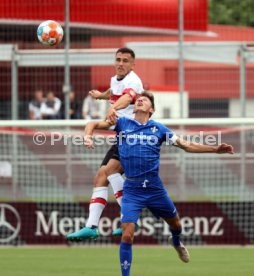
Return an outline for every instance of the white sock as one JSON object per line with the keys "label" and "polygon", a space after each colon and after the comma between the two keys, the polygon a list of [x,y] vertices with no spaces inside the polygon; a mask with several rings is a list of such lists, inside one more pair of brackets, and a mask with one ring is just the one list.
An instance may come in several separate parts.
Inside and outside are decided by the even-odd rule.
{"label": "white sock", "polygon": [[89,207],[89,215],[88,219],[86,223],[86,227],[91,227],[93,226],[98,227],[99,221],[102,213],[107,203],[108,195],[108,187],[97,187],[93,189],[93,192]]}
{"label": "white sock", "polygon": [[123,188],[124,180],[120,173],[116,173],[107,177],[107,178],[111,185],[116,199],[119,205],[121,206],[122,200]]}

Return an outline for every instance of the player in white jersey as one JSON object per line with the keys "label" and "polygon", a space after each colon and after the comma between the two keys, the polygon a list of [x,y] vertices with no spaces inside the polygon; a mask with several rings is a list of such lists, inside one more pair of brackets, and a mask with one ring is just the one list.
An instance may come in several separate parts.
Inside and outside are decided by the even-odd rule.
{"label": "player in white jersey", "polygon": [[[123,78],[119,80],[117,75],[111,78],[110,89],[110,99],[109,99],[111,104],[114,105],[119,98],[123,95],[128,94],[132,95],[132,94],[134,90],[137,94],[141,94],[144,90],[140,79],[135,72],[131,71]],[[133,114],[134,105],[134,101],[127,106],[127,107],[120,109],[117,110],[117,116],[120,117],[125,117],[134,118],[134,112]]]}
{"label": "player in white jersey", "polygon": [[[110,87],[108,90],[102,93],[96,90],[89,91],[89,93],[93,98],[103,100],[109,100],[111,105],[106,116],[106,120],[114,124],[116,117],[125,117],[134,118],[134,112],[133,114],[134,105],[137,95],[142,93],[144,89],[141,80],[133,70],[135,63],[135,53],[130,48],[121,48],[117,50],[115,58],[115,65],[116,75],[111,78]],[[66,239],[73,241],[79,241],[89,239],[96,239],[99,235],[98,228],[99,220],[107,202],[108,196],[108,185],[110,181],[114,194],[119,205],[121,206],[123,185],[124,181],[121,174],[122,172],[122,168],[119,160],[117,143],[110,148],[102,162],[101,166],[96,175],[94,181],[94,187],[89,209],[89,216],[85,227],[78,231],[68,235]]]}

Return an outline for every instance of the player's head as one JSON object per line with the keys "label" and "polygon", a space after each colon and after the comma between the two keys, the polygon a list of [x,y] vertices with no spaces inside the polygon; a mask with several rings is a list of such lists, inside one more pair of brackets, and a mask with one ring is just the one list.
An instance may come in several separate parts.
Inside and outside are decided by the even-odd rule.
{"label": "player's head", "polygon": [[155,110],[154,97],[152,93],[147,91],[144,91],[137,99],[135,103],[134,112],[135,114],[137,111],[141,111],[145,113],[149,113],[149,117],[151,117]]}
{"label": "player's head", "polygon": [[123,47],[125,48],[120,48],[116,51],[115,60],[115,66],[117,78],[120,79],[124,78],[128,73],[134,69],[135,61],[135,54],[133,50],[129,48],[127,48]]}

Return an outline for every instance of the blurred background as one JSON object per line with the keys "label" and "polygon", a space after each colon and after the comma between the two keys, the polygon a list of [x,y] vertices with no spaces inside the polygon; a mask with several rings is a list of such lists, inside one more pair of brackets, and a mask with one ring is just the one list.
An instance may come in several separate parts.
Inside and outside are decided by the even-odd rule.
{"label": "blurred background", "polygon": [[[185,63],[183,88],[186,93],[185,116],[190,117],[240,117],[240,58],[241,46],[253,45],[253,1],[245,0],[238,3],[233,0],[212,1],[204,0],[185,0],[183,10],[183,32],[186,48],[183,54]],[[168,92],[172,94],[179,91],[178,61],[179,55],[178,43],[179,39],[179,9],[178,1],[126,1],[122,3],[113,0],[105,1],[96,0],[91,3],[87,1],[70,1],[69,11],[70,43],[70,49],[116,49],[123,46],[133,47],[137,54],[136,71],[143,81],[145,88],[160,92]],[[52,19],[58,21],[65,27],[65,1],[45,1],[39,5],[34,1],[28,0],[22,1],[1,1],[0,5],[1,51],[1,72],[0,119],[11,119],[11,101],[12,81],[17,82],[18,113],[17,119],[29,119],[28,104],[33,98],[34,92],[40,88],[45,94],[49,91],[53,92],[63,101],[64,64],[57,67],[51,54],[40,53],[46,60],[42,65],[39,54],[34,57],[33,51],[25,52],[21,50],[50,50],[38,42],[36,32],[38,26],[43,20]],[[108,56],[101,56],[95,52],[92,64],[90,58],[82,53],[70,59],[71,87],[76,95],[76,99],[81,103],[91,88],[102,90],[108,89],[110,77],[115,73],[111,60],[106,60]],[[245,86],[246,108],[246,116],[253,116],[253,93],[254,81],[251,77],[253,73],[253,56],[244,60],[246,70],[244,74],[246,82]],[[13,77],[11,72],[12,48],[16,48],[17,76]],[[163,112],[160,116],[181,117],[169,108],[162,108]],[[62,43],[54,49],[62,49],[66,46]],[[107,52],[110,58],[114,53]],[[77,58],[81,58],[78,63]]]}
{"label": "blurred background", "polygon": [[[24,244],[65,243],[64,235],[82,226],[87,216],[94,175],[108,148],[106,144],[88,152],[82,145],[75,145],[70,141],[67,146],[61,139],[52,146],[49,139],[41,146],[35,145],[33,137],[36,132],[43,132],[48,139],[53,132],[74,136],[82,133],[86,120],[103,118],[109,103],[100,101],[95,108],[96,112],[91,112],[92,101],[87,96],[89,89],[104,91],[109,88],[110,78],[115,74],[113,65],[115,52],[119,47],[131,47],[136,53],[135,72],[139,75],[145,89],[154,92],[157,108],[154,118],[173,128],[177,133],[202,138],[213,135],[216,141],[232,144],[236,152],[235,156],[228,156],[184,154],[175,149],[162,148],[161,163],[161,176],[169,193],[175,202],[183,218],[186,242],[193,244],[254,244],[253,204],[254,196],[253,168],[254,160],[254,6],[253,0],[134,0],[111,0],[77,1],[45,0],[39,3],[34,0],[0,1],[0,202],[0,244]],[[143,211],[141,219],[141,231],[137,237],[137,242],[157,244],[166,242],[168,232],[163,224],[155,220],[148,211]],[[43,20],[56,20],[62,25],[65,35],[62,43],[53,47],[45,47],[37,40],[37,27]],[[105,210],[100,230],[104,233],[100,241],[104,243],[117,242],[109,235],[119,222],[119,209],[115,203],[110,203]],[[56,120],[45,120],[34,111],[34,102],[42,102],[46,97],[56,98],[60,105]],[[73,123],[64,124],[66,104],[71,112],[69,116]],[[8,228],[8,224],[2,223],[5,219],[10,221],[14,228]]]}

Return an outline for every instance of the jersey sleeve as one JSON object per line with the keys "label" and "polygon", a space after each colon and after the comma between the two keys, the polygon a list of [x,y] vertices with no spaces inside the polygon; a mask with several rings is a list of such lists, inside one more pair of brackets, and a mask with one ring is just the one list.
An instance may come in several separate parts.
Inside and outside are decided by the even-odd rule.
{"label": "jersey sleeve", "polygon": [[168,143],[166,144],[172,145],[176,142],[177,138],[177,136],[171,129],[164,126],[163,127],[162,132],[163,134],[162,141]]}
{"label": "jersey sleeve", "polygon": [[132,103],[136,103],[135,102],[139,95],[140,94],[144,91],[141,81],[138,81],[140,80],[134,78],[133,80],[128,82],[125,86],[123,93],[123,95],[126,94],[130,95],[132,99]]}
{"label": "jersey sleeve", "polygon": [[125,119],[123,116],[122,118],[120,118],[118,119],[114,129],[114,132],[115,130],[118,135],[123,129],[123,127]]}
{"label": "jersey sleeve", "polygon": [[134,89],[130,88],[126,88],[125,90],[124,88],[123,95],[127,94],[130,95],[131,99],[132,97],[132,100],[133,104],[136,100],[137,93]]}

